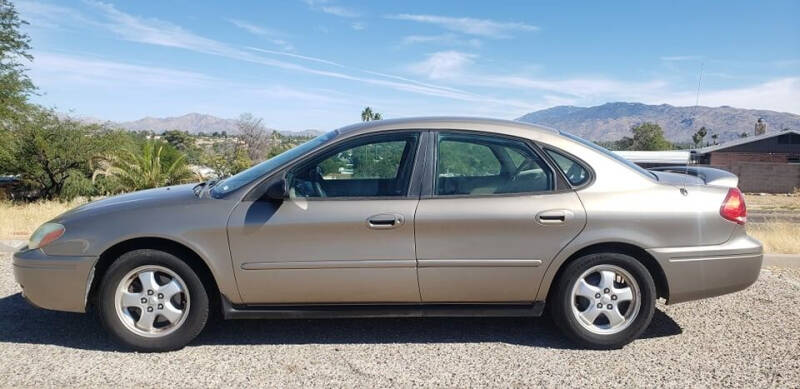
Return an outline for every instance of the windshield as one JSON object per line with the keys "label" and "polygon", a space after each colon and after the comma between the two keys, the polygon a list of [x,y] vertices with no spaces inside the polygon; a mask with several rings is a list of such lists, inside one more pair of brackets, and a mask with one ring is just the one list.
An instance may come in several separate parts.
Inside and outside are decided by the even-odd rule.
{"label": "windshield", "polygon": [[646,177],[658,180],[658,177],[653,173],[620,156],[619,155],[604,148],[590,141],[584,139],[563,131],[559,131],[560,134],[568,138],[576,141],[608,156],[622,163],[638,172]]}
{"label": "windshield", "polygon": [[222,197],[226,194],[236,190],[277,168],[307,153],[332,139],[338,134],[338,130],[334,130],[319,136],[294,148],[288,150],[239,173],[218,182],[211,190],[211,195],[216,198]]}

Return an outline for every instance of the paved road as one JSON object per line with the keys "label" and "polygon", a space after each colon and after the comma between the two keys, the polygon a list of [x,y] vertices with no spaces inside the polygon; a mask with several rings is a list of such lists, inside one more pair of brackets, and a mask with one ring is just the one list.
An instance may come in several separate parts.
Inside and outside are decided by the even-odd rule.
{"label": "paved road", "polygon": [[46,311],[30,307],[21,298],[12,277],[8,253],[0,257],[0,387],[30,385],[52,387],[75,386],[255,386],[325,387],[402,386],[613,386],[731,386],[740,387],[797,386],[800,380],[800,269],[767,267],[756,284],[745,292],[703,301],[669,306],[659,305],[652,325],[640,340],[618,351],[590,351],[573,349],[547,319],[484,318],[468,319],[428,319],[240,321],[218,323],[203,333],[192,345],[180,351],[166,354],[137,354],[118,351],[91,316]]}

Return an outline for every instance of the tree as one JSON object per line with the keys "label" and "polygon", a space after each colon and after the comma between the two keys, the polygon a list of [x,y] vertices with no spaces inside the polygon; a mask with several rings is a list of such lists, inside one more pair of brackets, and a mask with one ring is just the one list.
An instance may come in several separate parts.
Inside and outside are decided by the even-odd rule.
{"label": "tree", "polygon": [[88,125],[69,118],[60,118],[55,112],[33,106],[27,106],[24,115],[20,115],[11,127],[0,132],[0,172],[20,176],[24,186],[46,199],[61,198],[65,185],[70,179],[87,178],[90,173],[90,161],[93,156],[112,148],[114,144],[119,142],[120,133],[110,132],[98,125]]}
{"label": "tree", "polygon": [[739,136],[741,137],[739,138],[744,138],[748,137],[748,133],[746,132],[742,132]]}
{"label": "tree", "polygon": [[215,144],[212,149],[204,153],[201,160],[203,164],[209,167],[215,171],[217,177],[222,178],[236,174],[252,166],[252,162],[248,156],[246,150],[237,143],[233,142],[220,142],[219,144]]}
{"label": "tree", "polygon": [[698,147],[702,145],[703,140],[707,134],[708,132],[707,128],[703,126],[697,131],[697,132],[692,135],[692,139],[695,145],[695,147]]}
{"label": "tree", "polygon": [[370,107],[365,107],[361,114],[361,118],[364,122],[368,121],[377,120],[382,120],[382,116],[381,114],[376,112],[374,113]]}
{"label": "tree", "polygon": [[263,123],[263,119],[254,117],[251,113],[243,113],[237,121],[237,126],[241,140],[244,144],[249,158],[253,161],[259,161],[263,160],[269,145],[269,136]]}
{"label": "tree", "polygon": [[187,167],[184,154],[179,153],[167,143],[159,141],[147,141],[141,147],[125,150],[118,154],[104,157],[97,163],[102,166],[95,171],[92,178],[93,182],[100,176],[110,176],[117,179],[122,191],[132,191],[153,188],[190,182],[196,177]]}
{"label": "tree", "polygon": [[663,131],[660,126],[654,123],[645,122],[637,126],[632,127],[633,137],[633,141],[630,150],[643,150],[647,151],[654,150],[669,150],[673,148],[671,143],[664,138]]}
{"label": "tree", "polygon": [[27,52],[31,49],[29,36],[20,32],[20,28],[29,23],[20,19],[13,4],[7,0],[0,0],[0,122],[8,120],[10,116],[18,114],[26,110],[24,106],[28,97],[35,89],[34,85],[25,73],[26,69],[22,61],[30,61],[34,58]]}
{"label": "tree", "polygon": [[718,138],[718,134],[715,133],[711,135],[712,141],[713,139],[713,144],[716,145],[718,144],[717,140]]}

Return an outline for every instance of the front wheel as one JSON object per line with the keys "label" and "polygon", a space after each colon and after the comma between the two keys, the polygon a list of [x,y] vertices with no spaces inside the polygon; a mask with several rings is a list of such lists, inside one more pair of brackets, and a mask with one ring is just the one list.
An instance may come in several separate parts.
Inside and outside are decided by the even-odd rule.
{"label": "front wheel", "polygon": [[118,342],[137,351],[154,352],[180,349],[196,337],[205,326],[209,312],[209,300],[202,282],[191,268],[183,261],[171,254],[157,250],[143,249],[125,253],[113,263],[103,278],[98,295],[99,316],[104,326]]}
{"label": "front wheel", "polygon": [[592,348],[619,348],[630,342],[641,334],[649,325],[655,309],[656,292],[653,279],[646,267],[634,258],[627,255],[615,253],[597,253],[581,257],[569,264],[556,283],[552,301],[552,313],[557,324],[566,335],[581,346]]}

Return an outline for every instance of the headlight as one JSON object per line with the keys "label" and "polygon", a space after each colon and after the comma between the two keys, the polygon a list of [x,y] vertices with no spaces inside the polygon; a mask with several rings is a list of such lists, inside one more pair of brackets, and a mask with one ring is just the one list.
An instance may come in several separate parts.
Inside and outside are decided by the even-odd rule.
{"label": "headlight", "polygon": [[55,241],[61,237],[65,231],[65,227],[63,225],[56,223],[45,223],[34,232],[29,241],[28,248],[31,249],[35,249],[43,247]]}

